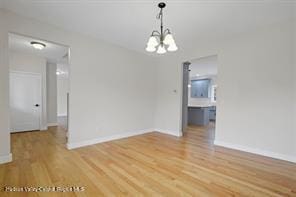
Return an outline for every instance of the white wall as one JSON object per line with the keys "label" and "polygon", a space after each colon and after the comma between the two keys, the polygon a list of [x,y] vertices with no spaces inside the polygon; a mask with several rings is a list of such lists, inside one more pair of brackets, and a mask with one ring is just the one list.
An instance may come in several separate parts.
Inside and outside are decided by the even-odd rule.
{"label": "white wall", "polygon": [[185,59],[184,61],[170,54],[166,56],[159,60],[157,67],[157,96],[155,114],[154,118],[155,126],[156,130],[157,130],[169,133],[173,135],[180,136],[182,135],[181,130],[181,119],[182,105],[181,100],[182,90],[181,83],[182,77],[181,75],[182,69],[181,65],[182,61],[185,62]]}
{"label": "white wall", "polygon": [[[176,135],[181,129],[180,119],[181,110],[181,63],[187,60],[217,54],[219,63],[218,74],[218,78],[219,90],[218,88],[216,143],[218,143],[236,148],[289,160],[296,161],[295,140],[292,127],[292,109],[293,103],[292,98],[293,90],[292,86],[293,82],[292,73],[292,26],[290,22],[283,24],[277,24],[251,32],[234,36],[222,42],[199,44],[199,48],[194,49],[192,53],[184,55],[181,51],[174,55],[169,55],[162,58],[162,62],[158,69],[158,90],[157,109],[155,119],[156,128],[174,131]],[[177,89],[179,94],[173,94],[172,89]]]}
{"label": "white wall", "polygon": [[13,70],[25,72],[29,72],[41,74],[46,74],[46,59],[42,57],[38,57],[38,56],[21,52],[11,51],[9,53],[9,62],[10,70]]}
{"label": "white wall", "polygon": [[47,87],[47,124],[49,125],[53,125],[57,124],[57,76],[56,74],[57,64],[48,62],[46,65]]}
{"label": "white wall", "polygon": [[67,93],[69,93],[69,81],[68,79],[64,77],[59,77],[58,75],[57,80],[57,92],[58,106],[57,104],[58,112],[58,116],[67,116]]}
{"label": "white wall", "polygon": [[37,73],[41,75],[42,96],[42,101],[41,106],[42,110],[41,125],[41,130],[46,130],[47,128],[47,99],[46,70],[46,59],[42,57],[39,57],[31,54],[27,54],[22,52],[9,51],[9,62],[10,70],[13,71],[19,71],[24,72]]}
{"label": "white wall", "polygon": [[153,118],[154,112],[156,94],[155,89],[156,77],[155,63],[152,57],[148,57],[143,54],[138,53],[79,34],[62,30],[53,26],[25,18],[2,10],[0,13],[0,23],[7,22],[7,28],[3,25],[0,30],[0,41],[3,50],[5,51],[1,53],[1,62],[1,74],[4,78],[1,77],[1,97],[5,102],[1,106],[0,113],[5,117],[2,119],[1,130],[3,136],[0,140],[0,144],[3,144],[3,154],[9,153],[9,137],[6,117],[9,111],[7,107],[8,87],[8,70],[6,62],[8,58],[5,54],[7,46],[7,35],[9,31],[63,44],[69,46],[71,51],[70,74],[70,99],[69,132],[68,145],[71,147],[79,146],[88,143],[90,139],[95,142],[115,136],[119,137],[141,132],[150,131],[154,124]]}
{"label": "white wall", "polygon": [[224,52],[219,56],[219,60],[222,66],[219,70],[218,113],[217,125],[216,140],[219,143],[244,149],[289,160],[295,160],[296,156],[294,146],[296,142],[293,138],[292,118],[293,92],[292,84],[293,79],[292,72],[292,33],[291,23],[283,25],[269,27],[229,41],[220,49]]}
{"label": "white wall", "polygon": [[[72,133],[70,133],[70,140],[74,142],[78,142],[82,140],[96,139],[103,138],[107,136],[121,136],[134,131],[152,130],[155,100],[155,65],[151,57],[140,54],[109,45],[97,42],[91,39],[84,39],[77,42],[77,47],[71,48],[70,85],[70,121],[69,128]],[[75,62],[77,66],[73,65]]]}

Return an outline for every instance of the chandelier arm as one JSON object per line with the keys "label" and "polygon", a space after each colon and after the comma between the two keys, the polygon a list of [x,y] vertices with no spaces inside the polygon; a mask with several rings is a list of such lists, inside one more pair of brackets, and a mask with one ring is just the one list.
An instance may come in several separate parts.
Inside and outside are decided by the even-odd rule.
{"label": "chandelier arm", "polygon": [[165,35],[170,34],[171,33],[169,29],[167,29],[169,28],[165,29],[164,34]]}
{"label": "chandelier arm", "polygon": [[160,36],[161,34],[161,33],[155,30],[153,32],[152,30],[151,36]]}

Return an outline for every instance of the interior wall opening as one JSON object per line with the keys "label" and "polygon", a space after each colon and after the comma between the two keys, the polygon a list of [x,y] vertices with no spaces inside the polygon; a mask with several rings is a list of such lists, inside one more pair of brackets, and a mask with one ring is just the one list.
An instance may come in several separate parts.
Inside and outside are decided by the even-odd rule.
{"label": "interior wall opening", "polygon": [[212,55],[210,56],[204,57],[187,61],[183,63],[183,81],[182,110],[182,129],[183,135],[189,135],[193,132],[198,132],[202,137],[206,138],[213,143],[215,136],[216,121],[217,101],[217,91],[218,85],[217,81],[218,73],[218,55]]}
{"label": "interior wall opening", "polygon": [[39,131],[51,131],[64,133],[64,141],[66,145],[68,135],[69,89],[69,64],[70,60],[69,54],[70,50],[69,47],[62,44],[58,44],[54,42],[14,33],[9,33],[9,90],[10,112],[10,132],[16,135],[11,137],[16,137],[18,133],[22,132]]}

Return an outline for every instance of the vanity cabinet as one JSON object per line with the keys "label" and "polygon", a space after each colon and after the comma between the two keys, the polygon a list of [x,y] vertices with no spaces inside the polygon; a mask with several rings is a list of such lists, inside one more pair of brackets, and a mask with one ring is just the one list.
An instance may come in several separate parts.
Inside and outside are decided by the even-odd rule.
{"label": "vanity cabinet", "polygon": [[209,93],[210,79],[202,79],[200,80],[192,80],[191,83],[191,97],[196,98],[207,98],[209,97]]}

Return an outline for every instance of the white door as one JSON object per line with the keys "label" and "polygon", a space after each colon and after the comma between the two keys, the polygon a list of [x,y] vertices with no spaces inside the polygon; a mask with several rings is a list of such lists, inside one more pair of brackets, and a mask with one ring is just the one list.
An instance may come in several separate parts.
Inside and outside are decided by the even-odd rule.
{"label": "white door", "polygon": [[15,132],[36,130],[40,130],[41,104],[41,79],[40,75],[36,74],[21,73],[15,72],[11,72],[10,75],[10,128],[11,132]]}

